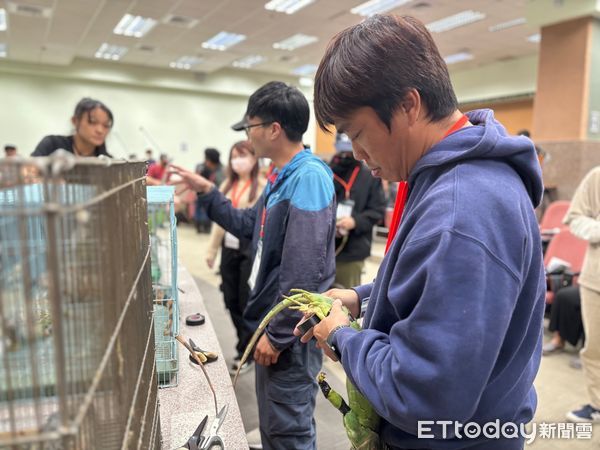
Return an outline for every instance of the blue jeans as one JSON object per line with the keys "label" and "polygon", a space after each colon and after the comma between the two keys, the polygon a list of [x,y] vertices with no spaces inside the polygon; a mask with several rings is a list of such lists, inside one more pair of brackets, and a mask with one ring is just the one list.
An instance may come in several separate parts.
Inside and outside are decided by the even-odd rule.
{"label": "blue jeans", "polygon": [[316,430],[314,418],[314,411],[318,386],[315,380],[322,366],[322,354],[312,341],[306,345],[296,341],[293,345],[281,353],[276,364],[267,367],[256,365],[256,390],[258,405],[262,446],[266,450],[316,450]]}

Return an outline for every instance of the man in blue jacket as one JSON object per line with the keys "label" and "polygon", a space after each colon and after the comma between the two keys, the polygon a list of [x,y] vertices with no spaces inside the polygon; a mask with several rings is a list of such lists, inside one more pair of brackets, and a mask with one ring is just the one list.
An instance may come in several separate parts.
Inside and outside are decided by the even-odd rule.
{"label": "man in blue jacket", "polygon": [[[402,219],[381,266],[373,283],[348,290],[328,291],[356,316],[368,300],[361,333],[348,327],[348,319],[337,302],[330,315],[312,330],[330,357],[337,351],[346,373],[381,416],[380,438],[390,449],[443,449],[512,450],[524,447],[522,434],[513,428],[531,421],[537,404],[533,382],[540,363],[545,284],[540,236],[533,208],[541,201],[543,185],[534,147],[529,138],[509,136],[490,110],[477,110],[464,115],[459,111],[445,63],[424,24],[413,18],[379,14],[339,33],[331,42],[321,62],[315,80],[315,111],[321,128],[333,124],[351,138],[356,159],[365,161],[374,175],[393,181],[407,181],[409,192]],[[503,431],[497,434],[498,422]]]}
{"label": "man in blue jacket", "polygon": [[[249,282],[252,291],[244,315],[256,328],[265,314],[293,288],[322,291],[332,286],[335,275],[335,197],[332,173],[328,166],[302,145],[302,136],[308,127],[309,115],[308,102],[299,90],[280,82],[270,82],[259,89],[250,97],[244,121],[233,126],[234,130],[245,130],[257,156],[271,159],[275,168],[261,197],[253,208],[242,210],[234,208],[229,200],[218,191],[213,183],[194,173],[176,168],[188,186],[196,191],[210,218],[238,238],[252,239],[254,260]],[[256,384],[262,445],[266,449],[316,449],[316,436],[313,416],[317,390],[316,377],[322,362],[321,352],[315,345],[303,346],[292,332],[301,315],[294,311],[287,311],[277,316],[268,326],[265,333],[258,341],[254,354],[256,364]]]}

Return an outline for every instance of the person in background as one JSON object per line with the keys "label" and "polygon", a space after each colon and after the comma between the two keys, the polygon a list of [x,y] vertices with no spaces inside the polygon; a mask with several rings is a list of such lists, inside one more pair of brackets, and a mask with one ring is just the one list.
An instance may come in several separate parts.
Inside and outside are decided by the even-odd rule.
{"label": "person in background", "polygon": [[[207,265],[213,269],[218,250],[221,249],[220,272],[222,279],[221,289],[223,293],[225,304],[229,312],[237,334],[236,356],[230,370],[233,375],[238,369],[238,364],[254,330],[243,315],[250,293],[248,282],[252,262],[251,255],[251,240],[244,238],[239,239],[216,224],[212,228],[206,258]],[[240,141],[233,145],[230,153],[227,171],[227,177],[220,187],[220,191],[230,200],[233,208],[251,208],[260,196],[266,184],[266,180],[259,176],[259,169],[258,160],[253,149],[248,141]],[[251,368],[252,361],[251,357],[242,367],[241,373]]]}
{"label": "person in background", "polygon": [[17,147],[13,145],[8,144],[4,146],[5,157],[12,157],[17,156]]}
{"label": "person in background", "polygon": [[165,184],[168,180],[168,175],[169,159],[168,155],[163,153],[160,156],[159,162],[148,167],[146,179],[147,185],[161,185]]}
{"label": "person in background", "polygon": [[112,157],[107,151],[105,142],[108,135],[114,124],[113,114],[105,104],[97,100],[90,98],[83,98],[77,104],[71,120],[74,129],[74,133],[68,136],[56,135],[50,135],[46,136],[39,142],[31,156],[47,156],[59,149],[63,149],[78,156],[86,157],[103,156]]}
{"label": "person in background", "polygon": [[586,175],[574,194],[570,207],[564,219],[564,223],[569,225],[570,231],[576,236],[589,242],[588,248],[578,282],[580,287],[581,309],[585,339],[585,344],[580,354],[590,401],[580,409],[569,412],[566,416],[570,422],[600,422],[600,166],[597,166]]}
{"label": "person in background", "polygon": [[[374,282],[349,289],[334,289],[325,293],[335,300],[329,315],[301,338],[306,343],[314,336],[329,357],[340,360],[347,376],[381,416],[378,434],[386,449],[416,449],[523,450],[524,436],[518,433],[493,439],[483,432],[467,435],[459,425],[478,423],[483,429],[490,422],[517,429],[532,420],[536,407],[536,392],[533,383],[540,365],[546,286],[539,228],[533,209],[541,202],[543,187],[541,171],[531,140],[509,135],[489,109],[461,113],[446,65],[426,25],[411,16],[374,15],[337,34],[329,44],[316,74],[314,85],[315,114],[322,130],[332,125],[351,138],[355,158],[364,161],[374,176],[406,183],[399,189],[387,249]],[[365,311],[361,332],[351,327],[343,303],[354,317]]]}
{"label": "person in background", "polygon": [[361,276],[365,259],[370,256],[372,240],[372,229],[384,216],[386,205],[386,201],[383,190],[381,180],[372,176],[369,169],[359,161],[354,158],[352,152],[352,143],[344,133],[337,133],[335,144],[336,154],[329,163],[334,175],[334,182],[337,203],[336,224],[337,229],[336,244],[336,275],[335,284],[345,288],[350,288],[361,284]]}
{"label": "person in background", "polygon": [[568,286],[558,290],[551,306],[551,312],[548,330],[553,333],[552,339],[543,346],[543,355],[546,356],[559,352],[563,350],[567,341],[574,346],[584,338],[583,325],[581,314],[581,303],[579,290],[579,286]]}
{"label": "person in background", "polygon": [[[195,170],[197,174],[209,180],[219,187],[224,178],[223,168],[220,159],[220,154],[218,150],[214,148],[206,148],[204,152],[204,162],[197,165]],[[196,229],[198,233],[208,233],[210,230],[211,222],[206,213],[205,209],[198,200],[196,201],[195,216]]]}
{"label": "person in background", "polygon": [[145,157],[148,168],[149,167],[154,164],[156,163],[156,161],[153,157],[153,150],[150,148],[148,148],[145,152]]}
{"label": "person in background", "polygon": [[[534,143],[534,145],[539,162],[542,167],[544,160],[546,157],[546,152],[540,147]],[[531,139],[531,136],[529,130],[525,129],[518,131],[517,135],[524,136]]]}
{"label": "person in background", "polygon": [[[308,101],[297,88],[273,81],[266,84],[251,95],[244,119],[232,127],[236,131],[244,130],[258,157],[271,159],[274,167],[261,197],[251,209],[236,209],[210,181],[192,172],[179,168],[178,172],[190,188],[197,192],[211,219],[239,238],[252,239],[253,264],[249,281],[252,290],[244,315],[254,330],[270,309],[294,288],[321,293],[332,285],[335,275],[335,196],[331,169],[302,145],[302,137],[308,127],[310,112]],[[286,310],[271,320],[255,347],[256,388],[262,449],[314,450],[316,446],[316,429],[314,415],[317,390],[316,377],[321,367],[322,355],[314,344],[302,345],[292,332],[301,315],[298,311]],[[248,437],[250,448],[258,448],[258,442],[251,442],[252,430]]]}

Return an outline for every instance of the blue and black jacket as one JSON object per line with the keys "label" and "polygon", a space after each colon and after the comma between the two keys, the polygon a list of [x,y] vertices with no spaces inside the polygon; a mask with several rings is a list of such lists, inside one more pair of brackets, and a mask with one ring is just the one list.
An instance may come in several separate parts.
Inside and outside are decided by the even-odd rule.
{"label": "blue and black jacket", "polygon": [[[274,182],[269,182],[261,197],[251,209],[237,209],[216,188],[199,198],[211,219],[238,238],[252,239],[252,254],[254,259],[260,238],[263,209],[266,210],[263,233],[262,252],[257,278],[249,299],[244,316],[254,329],[269,310],[294,288],[323,293],[332,285],[335,275],[335,196],[331,169],[308,150],[303,150],[294,156],[292,160],[277,173]],[[288,347],[297,339],[293,334],[293,330],[301,315],[295,311],[286,311],[271,321],[266,331],[273,346],[281,351]]]}

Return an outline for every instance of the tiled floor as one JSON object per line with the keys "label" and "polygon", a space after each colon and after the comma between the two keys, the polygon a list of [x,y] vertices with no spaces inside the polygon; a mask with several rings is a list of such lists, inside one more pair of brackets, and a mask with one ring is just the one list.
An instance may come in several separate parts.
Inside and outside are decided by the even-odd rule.
{"label": "tiled floor", "polygon": [[[535,383],[538,394],[538,407],[534,421],[539,429],[541,422],[552,423],[564,422],[565,412],[588,402],[582,371],[569,368],[569,359],[577,353],[572,348],[571,351],[543,358],[541,367]],[[218,287],[220,279],[213,270],[208,269],[204,261],[205,250],[208,238],[206,234],[198,234],[190,227],[183,225],[178,228],[179,256],[181,261],[195,278],[202,294],[216,329],[226,358],[231,359],[234,355],[234,333]],[[341,423],[341,418],[320,395],[317,402],[316,418],[318,433],[318,448],[325,450],[347,449],[348,446]],[[240,377],[236,391],[246,430],[250,430],[258,424],[254,391],[254,376],[252,371]],[[600,426],[594,426],[592,440],[562,439],[536,439],[532,445],[525,447],[537,450],[583,450],[600,448]],[[343,392],[344,374],[339,364],[326,361],[324,368],[333,386]],[[379,256],[383,254],[383,243],[376,243],[373,248],[374,259],[366,263],[366,274],[363,281],[374,278],[378,267]]]}

